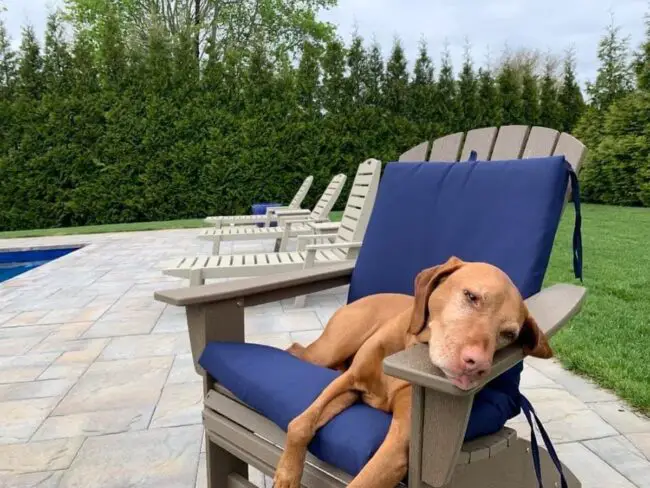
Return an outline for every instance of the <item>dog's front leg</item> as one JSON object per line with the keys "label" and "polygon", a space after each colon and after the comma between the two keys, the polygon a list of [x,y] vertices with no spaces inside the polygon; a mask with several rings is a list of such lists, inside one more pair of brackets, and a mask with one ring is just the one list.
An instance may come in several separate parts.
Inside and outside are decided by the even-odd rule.
{"label": "dog's front leg", "polygon": [[397,393],[393,405],[393,418],[386,437],[377,451],[360,472],[349,484],[347,488],[394,488],[406,476],[408,469],[408,456],[411,422],[411,388],[404,388]]}
{"label": "dog's front leg", "polygon": [[352,390],[354,383],[353,375],[344,373],[327,386],[319,396],[305,411],[290,422],[288,426],[286,446],[276,468],[273,487],[278,488],[299,488],[302,475],[308,446],[318,429],[324,425],[330,420],[355,402],[358,397],[358,393]]}

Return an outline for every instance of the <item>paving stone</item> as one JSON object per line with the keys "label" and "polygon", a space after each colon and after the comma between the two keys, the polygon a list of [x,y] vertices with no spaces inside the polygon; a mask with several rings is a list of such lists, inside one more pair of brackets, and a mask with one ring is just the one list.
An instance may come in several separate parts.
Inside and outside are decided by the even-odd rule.
{"label": "paving stone", "polygon": [[142,409],[155,406],[173,361],[173,357],[157,357],[154,358],[95,362],[64,398],[55,410],[54,415],[60,415],[126,408]]}
{"label": "paving stone", "polygon": [[38,324],[39,320],[41,319],[51,311],[47,310],[40,310],[38,311],[33,311],[23,312],[18,314],[14,317],[3,324],[3,327],[12,327],[26,325],[33,325]]}
{"label": "paving stone", "polygon": [[[597,438],[616,435],[619,433],[616,430],[604,421],[596,414],[588,409],[575,411],[568,413],[559,413],[543,409],[533,403],[538,414],[549,436],[554,443],[570,442]],[[530,428],[522,414],[508,422],[508,425],[515,429],[522,438],[529,439]]]}
{"label": "paving stone", "polygon": [[38,378],[40,380],[46,380],[63,379],[74,380],[80,378],[85,373],[89,366],[90,365],[82,363],[80,364],[59,364],[55,362],[44,371]]}
{"label": "paving stone", "polygon": [[648,459],[650,460],[650,433],[643,433],[641,434],[630,434],[626,435],[627,439]]}
{"label": "paving stone", "polygon": [[[74,308],[64,309],[64,308],[53,310],[40,319],[38,323],[43,324],[69,323],[72,322],[91,322],[98,319],[108,310],[108,306],[88,306],[81,308]],[[84,297],[84,303],[91,303],[95,298],[95,296],[91,296],[89,297]]]}
{"label": "paving stone", "polygon": [[614,402],[592,403],[588,405],[605,420],[621,433],[625,434],[638,433],[650,433],[650,419],[634,412],[631,408],[620,401]]}
{"label": "paving stone", "polygon": [[196,424],[201,424],[202,420],[201,414],[203,407],[203,387],[202,383],[194,382],[195,383],[173,384],[169,384],[163,389],[161,397],[157,404],[150,426],[152,428],[167,427]]}
{"label": "paving stone", "polygon": [[85,439],[73,438],[39,442],[31,442],[27,444],[14,444],[0,445],[0,473],[7,474],[34,473],[66,469],[70,466]]}
{"label": "paving stone", "polygon": [[64,473],[64,471],[54,471],[35,473],[18,474],[14,475],[8,474],[0,474],[0,488],[57,488]]}
{"label": "paving stone", "polygon": [[28,441],[44,420],[49,414],[58,402],[58,397],[23,400],[0,402],[0,444],[13,444]]}
{"label": "paving stone", "polygon": [[137,486],[141,488],[172,488],[192,486],[195,482],[199,453],[199,444],[202,426],[187,426],[164,429],[157,429],[88,438],[79,452],[74,462],[61,481],[60,488],[115,488],[129,486]]}
{"label": "paving stone", "polygon": [[583,402],[603,402],[616,400],[617,398],[614,394],[599,387],[593,383],[566,370],[555,360],[546,360],[537,358],[527,357],[525,361],[549,378],[559,384]]}
{"label": "paving stone", "polygon": [[194,365],[192,354],[180,354],[175,357],[172,367],[167,380],[167,384],[176,384],[194,382],[201,382],[203,377],[196,373]]}
{"label": "paving stone", "polygon": [[66,393],[75,381],[64,379],[57,380],[48,380],[24,382],[0,385],[0,401],[20,400],[41,398],[54,397],[59,397]]}
{"label": "paving stone", "polygon": [[138,310],[128,310],[125,312],[108,312],[84,333],[84,338],[126,336],[148,334],[153,328],[160,314],[160,311]]}
{"label": "paving stone", "polygon": [[140,410],[130,408],[111,410],[105,410],[98,412],[88,412],[58,416],[51,416],[44,421],[31,439],[36,441],[61,438],[113,434],[135,430],[143,430],[147,428],[153,412],[153,407]]}
{"label": "paving stone", "polygon": [[163,356],[190,353],[189,335],[184,332],[182,333],[154,334],[123,337],[112,339],[111,343],[105,348],[100,357],[103,360],[123,359],[156,356]]}
{"label": "paving stone", "polygon": [[312,330],[314,331],[292,332],[291,337],[292,342],[296,342],[304,346],[307,346],[313,342],[321,336],[323,331],[321,330]]}
{"label": "paving stone", "polygon": [[278,348],[279,349],[285,349],[289,347],[293,342],[289,333],[278,333],[274,334],[270,334],[254,335],[246,336],[246,342],[260,344]]}
{"label": "paving stone", "polygon": [[650,488],[650,463],[624,436],[616,436],[605,438],[585,441],[584,445],[615,469],[640,488]]}
{"label": "paving stone", "polygon": [[283,332],[294,332],[308,330],[322,329],[322,325],[315,312],[296,312],[287,313],[281,316],[269,315],[252,316],[246,322],[245,326],[247,335],[262,335]]}
{"label": "paving stone", "polygon": [[562,461],[574,474],[581,482],[583,488],[634,488],[633,484],[590,450],[580,443],[566,443],[568,444],[557,445],[556,449],[558,456]]}
{"label": "paving stone", "polygon": [[43,337],[37,336],[27,336],[29,337],[24,337],[5,339],[0,339],[0,356],[8,356],[23,355],[30,351],[34,346],[43,340]]}
{"label": "paving stone", "polygon": [[0,383],[6,383],[23,382],[36,380],[39,376],[60,354],[54,353],[47,353],[45,354],[36,354],[8,357],[0,357]]}
{"label": "paving stone", "polygon": [[532,388],[563,388],[559,384],[554,381],[535,369],[526,363],[522,372],[520,384],[521,388],[525,389]]}

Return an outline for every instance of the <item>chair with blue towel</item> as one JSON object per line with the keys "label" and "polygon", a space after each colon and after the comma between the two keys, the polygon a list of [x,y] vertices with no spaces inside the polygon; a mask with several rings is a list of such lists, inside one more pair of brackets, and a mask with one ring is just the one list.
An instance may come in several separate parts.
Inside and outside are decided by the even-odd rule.
{"label": "chair with blue towel", "polygon": [[[580,310],[586,291],[581,285],[561,284],[541,289],[559,223],[570,189],[577,213],[573,247],[575,277],[582,277],[579,199],[576,174],[586,151],[582,144],[567,134],[557,134],[547,155],[522,159],[525,140],[515,156],[499,160],[482,155],[479,147],[468,150],[462,162],[397,162],[386,165],[357,261],[251,279],[157,292],[156,299],[186,308],[192,352],[197,372],[204,376],[204,412],[208,478],[210,488],[253,487],[247,480],[248,464],[271,476],[280,456],[288,423],[308,406],[340,372],[306,363],[279,349],[244,342],[244,308],[350,284],[348,303],[372,294],[389,292],[413,294],[414,277],[420,270],[443,262],[453,255],[467,261],[483,261],[498,266],[511,277],[542,330],[550,337]],[[386,358],[383,367],[387,374],[407,380],[413,384],[412,420],[408,477],[402,482],[407,487],[498,488],[580,487],[579,481],[559,460],[540,422],[536,421],[547,449],[538,446],[534,430],[529,441],[518,438],[515,431],[504,426],[522,410],[532,425],[536,418],[533,408],[519,391],[523,352],[515,346],[497,351],[491,371],[482,384],[471,391],[460,391],[429,363],[426,345],[418,345]],[[360,471],[384,439],[391,419],[390,415],[357,402],[320,429],[311,444],[301,484],[309,488],[344,487]],[[475,144],[481,137],[466,139],[466,143]]]}

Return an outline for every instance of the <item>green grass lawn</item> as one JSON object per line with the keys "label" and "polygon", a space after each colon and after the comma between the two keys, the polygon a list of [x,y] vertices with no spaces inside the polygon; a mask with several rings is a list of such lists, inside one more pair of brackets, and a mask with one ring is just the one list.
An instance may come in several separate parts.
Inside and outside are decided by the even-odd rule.
{"label": "green grass lawn", "polygon": [[[553,339],[552,344],[557,356],[566,368],[590,377],[603,386],[610,389],[645,413],[650,413],[650,209],[621,208],[604,206],[583,205],[584,286],[588,288],[587,301],[582,311]],[[561,282],[573,283],[571,244],[574,214],[572,206],[567,206],[556,240],[545,284]]]}
{"label": "green grass lawn", "polygon": [[[646,413],[650,413],[650,209],[639,209],[583,205],[584,286],[588,288],[587,302],[581,313],[568,324],[552,341],[557,356],[567,368],[590,377],[606,388],[610,388],[633,405]],[[0,238],[24,237],[201,227],[202,219],[172,221],[9,232],[0,233]],[[545,285],[560,282],[573,283],[571,246],[574,214],[571,205],[567,207],[556,241]],[[331,220],[340,220],[341,212],[332,212]]]}

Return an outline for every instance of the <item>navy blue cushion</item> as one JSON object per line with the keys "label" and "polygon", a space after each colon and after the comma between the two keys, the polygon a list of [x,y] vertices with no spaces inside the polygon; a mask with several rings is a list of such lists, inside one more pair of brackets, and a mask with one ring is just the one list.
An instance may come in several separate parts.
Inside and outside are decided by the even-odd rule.
{"label": "navy blue cushion", "polygon": [[[199,361],[202,367],[240,399],[286,431],[290,421],[305,410],[317,397],[328,384],[341,373],[314,365],[298,359],[286,352],[272,347],[254,344],[212,342],[207,345]],[[312,454],[352,475],[357,474],[372,456],[386,436],[392,416],[358,402],[338,415],[318,431],[308,448]]]}
{"label": "navy blue cushion", "polygon": [[[485,261],[498,266],[507,273],[525,297],[535,294],[541,287],[561,213],[568,179],[568,167],[562,156],[521,161],[445,163],[391,163],[385,168],[373,211],[353,275],[348,300],[350,302],[371,294],[386,292],[412,294],[415,276],[421,269],[445,262],[452,254],[467,261]],[[211,375],[243,401],[285,430],[292,419],[306,409],[320,393],[339,373],[303,362],[283,351],[253,344],[209,343],[199,362]],[[317,457],[353,475],[358,473],[383,441],[391,419],[390,415],[361,404],[355,404],[320,429],[308,449]],[[493,381],[476,395],[466,434],[466,440],[496,432],[512,417],[519,413],[519,365]]]}

